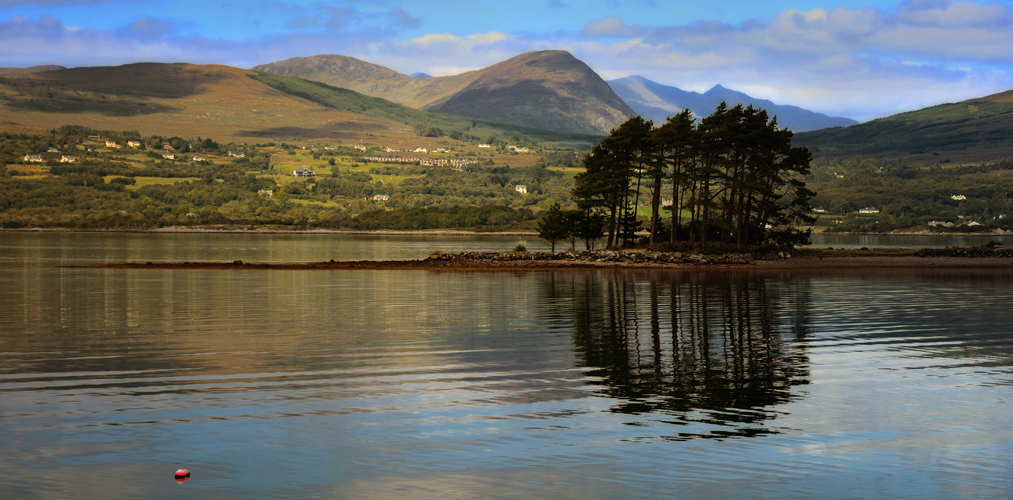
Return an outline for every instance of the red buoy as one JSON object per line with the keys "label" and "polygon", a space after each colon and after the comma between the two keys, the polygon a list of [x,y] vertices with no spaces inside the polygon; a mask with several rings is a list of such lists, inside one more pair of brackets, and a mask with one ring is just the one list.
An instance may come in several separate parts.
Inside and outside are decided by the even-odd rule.
{"label": "red buoy", "polygon": [[178,469],[175,473],[175,479],[177,483],[182,483],[190,478],[190,471],[186,469]]}

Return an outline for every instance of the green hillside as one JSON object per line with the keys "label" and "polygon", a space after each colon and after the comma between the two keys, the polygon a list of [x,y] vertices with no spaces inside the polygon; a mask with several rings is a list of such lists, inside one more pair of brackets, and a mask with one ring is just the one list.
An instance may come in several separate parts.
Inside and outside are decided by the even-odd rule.
{"label": "green hillside", "polygon": [[999,94],[957,103],[945,104],[883,118],[856,125],[795,134],[794,144],[807,147],[816,157],[841,157],[858,155],[885,158],[904,158],[921,163],[965,163],[985,161],[1013,156],[1013,90]]}
{"label": "green hillside", "polygon": [[491,136],[526,136],[537,141],[561,144],[587,144],[595,142],[599,139],[592,135],[551,132],[543,130],[437,113],[415,109],[380,98],[367,96],[351,90],[335,87],[322,83],[263,72],[255,72],[247,76],[275,89],[331,108],[349,111],[369,117],[389,120],[420,129],[436,128],[448,135],[457,132],[482,140]]}

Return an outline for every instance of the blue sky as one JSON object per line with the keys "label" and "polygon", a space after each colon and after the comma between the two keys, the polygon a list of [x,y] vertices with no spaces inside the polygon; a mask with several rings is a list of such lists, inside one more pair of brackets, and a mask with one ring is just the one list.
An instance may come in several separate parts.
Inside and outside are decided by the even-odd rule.
{"label": "blue sky", "polygon": [[570,0],[430,1],[177,0],[131,1],[79,0],[0,0],[0,66],[19,67],[46,64],[77,66],[118,65],[140,61],[210,63],[247,67],[292,57],[331,53],[353,56],[409,74],[420,71],[439,76],[484,67],[531,50],[559,49],[570,51],[608,80],[638,73],[663,84],[701,92],[718,84],[777,102],[862,120],[1013,89],[1013,0],[794,0],[752,1]]}

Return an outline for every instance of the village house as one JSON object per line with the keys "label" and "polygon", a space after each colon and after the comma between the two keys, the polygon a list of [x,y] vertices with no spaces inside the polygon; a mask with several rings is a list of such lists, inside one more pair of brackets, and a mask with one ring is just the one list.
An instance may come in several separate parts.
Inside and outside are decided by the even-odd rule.
{"label": "village house", "polygon": [[77,161],[77,157],[65,155],[61,157],[60,162],[61,163],[73,163]]}
{"label": "village house", "polygon": [[39,155],[27,155],[24,157],[24,161],[31,163],[40,163],[44,162],[43,156]]}
{"label": "village house", "polygon": [[176,159],[175,158],[175,154],[171,153],[164,153],[166,154],[162,154],[163,159],[172,160]]}
{"label": "village house", "polygon": [[166,150],[172,150],[173,148],[170,143],[166,142],[165,141],[162,145],[162,148]]}
{"label": "village house", "polygon": [[300,167],[294,170],[293,175],[297,177],[315,177],[315,173],[311,169],[304,167]]}
{"label": "village house", "polygon": [[825,213],[826,211],[824,208],[820,207],[818,208],[813,209],[813,212],[818,213]]}
{"label": "village house", "polygon": [[206,162],[207,160],[206,158],[199,156],[194,156],[193,158],[192,156],[192,161],[197,162]]}
{"label": "village house", "polygon": [[378,194],[373,197],[374,202],[375,201],[386,201],[390,199],[389,195],[383,194]]}
{"label": "village house", "polygon": [[105,141],[105,146],[111,148],[117,148],[121,147],[114,141],[110,141],[109,140]]}
{"label": "village house", "polygon": [[229,154],[230,157],[243,158],[245,157],[245,153],[240,151],[231,151],[230,149]]}
{"label": "village house", "polygon": [[954,223],[950,222],[940,221],[930,221],[928,224],[929,227],[941,227],[952,228],[955,226]]}
{"label": "village house", "polygon": [[843,179],[844,178],[844,174],[840,174],[835,172],[834,175],[835,177],[839,179]]}
{"label": "village house", "polygon": [[412,150],[412,152],[417,153],[428,153],[428,151],[426,148],[420,147],[415,148],[417,149]]}
{"label": "village house", "polygon": [[966,196],[964,195],[953,195],[952,194],[951,199],[957,201],[961,201],[966,200]]}
{"label": "village house", "polygon": [[661,206],[666,207],[671,206],[675,203],[674,202],[672,198],[662,198],[661,201]]}
{"label": "village house", "polygon": [[127,141],[128,147],[134,148],[138,148],[141,146],[141,142],[137,141]]}
{"label": "village house", "polygon": [[46,151],[49,153],[58,153],[60,152],[58,149],[52,148],[50,148]]}
{"label": "village house", "polygon": [[527,186],[525,185],[515,185],[515,191],[516,191],[523,194],[527,194]]}
{"label": "village house", "polygon": [[876,214],[880,213],[880,210],[876,208],[872,207],[865,207],[867,208],[863,208],[859,209],[859,213],[862,214]]}
{"label": "village house", "polygon": [[268,198],[272,198],[273,196],[273,190],[263,189],[259,190],[258,191],[258,195],[262,197]]}
{"label": "village house", "polygon": [[491,148],[491,145],[489,144],[480,144],[479,143],[478,148]]}

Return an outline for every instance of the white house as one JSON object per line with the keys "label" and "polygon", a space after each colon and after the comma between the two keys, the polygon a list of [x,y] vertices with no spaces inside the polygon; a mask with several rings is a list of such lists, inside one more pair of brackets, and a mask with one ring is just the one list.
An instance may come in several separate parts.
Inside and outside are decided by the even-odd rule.
{"label": "white house", "polygon": [[412,150],[412,152],[417,153],[428,153],[428,151],[427,149],[422,147],[415,148],[417,149]]}
{"label": "white house", "polygon": [[229,156],[232,157],[243,158],[245,157],[245,153],[240,151],[229,151]]}
{"label": "white house", "polygon": [[128,141],[127,143],[129,147],[134,148],[138,148],[141,146],[141,142],[137,141]]}
{"label": "white house", "polygon": [[952,200],[961,201],[966,200],[966,196],[964,195],[952,195],[951,198]]}
{"label": "white house", "polygon": [[315,173],[311,169],[304,167],[300,167],[294,170],[293,175],[297,177],[315,177]]}
{"label": "white house", "polygon": [[111,148],[118,148],[120,147],[116,142],[107,140],[106,142],[105,140],[105,146]]}
{"label": "white house", "polygon": [[207,160],[206,158],[199,156],[193,156],[192,159],[192,161],[197,162],[206,162]]}
{"label": "white house", "polygon": [[491,145],[489,144],[480,144],[479,143],[478,148],[491,148]]}
{"label": "white house", "polygon": [[383,194],[379,194],[373,196],[374,201],[386,201],[390,199],[389,195]]}
{"label": "white house", "polygon": [[876,208],[872,207],[865,207],[867,208],[863,208],[859,209],[859,213],[862,214],[876,214],[880,213],[880,210]]}
{"label": "white house", "polygon": [[520,192],[518,193],[526,194],[527,192],[527,186],[525,185],[515,185],[515,191]]}
{"label": "white house", "polygon": [[24,157],[24,161],[32,163],[42,163],[44,160],[42,156],[40,155],[27,155]]}
{"label": "white house", "polygon": [[268,198],[272,198],[273,196],[273,190],[269,190],[263,189],[262,190],[258,190],[258,195],[262,197]]}
{"label": "white house", "polygon": [[63,163],[73,163],[77,161],[77,157],[65,155],[61,157],[60,162]]}
{"label": "white house", "polygon": [[162,154],[163,159],[172,160],[176,159],[175,158],[175,154],[171,153],[166,153]]}

